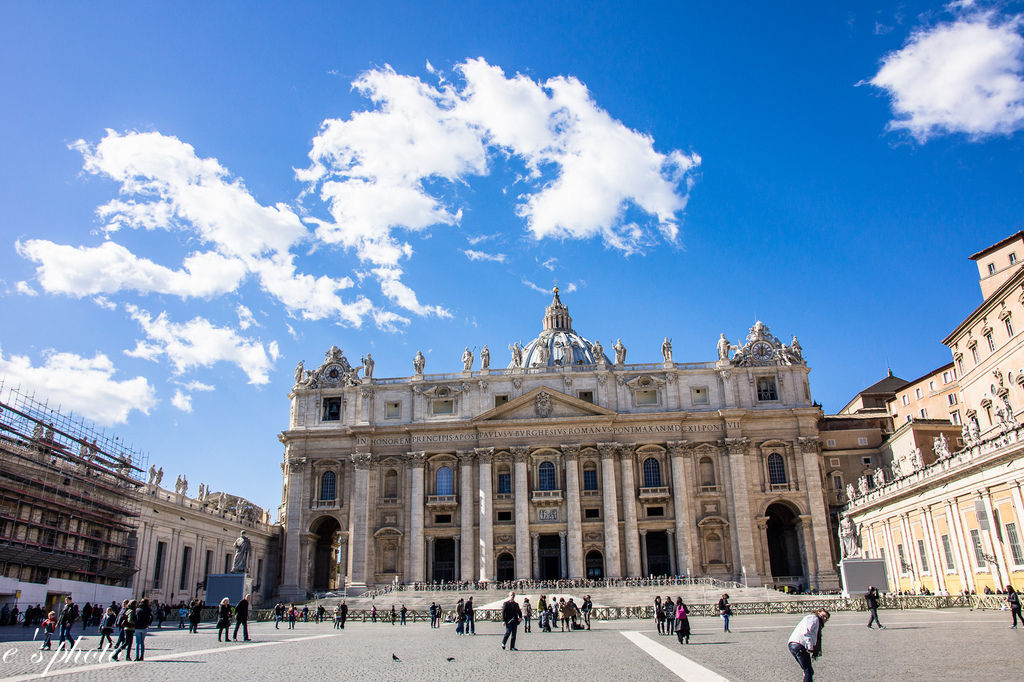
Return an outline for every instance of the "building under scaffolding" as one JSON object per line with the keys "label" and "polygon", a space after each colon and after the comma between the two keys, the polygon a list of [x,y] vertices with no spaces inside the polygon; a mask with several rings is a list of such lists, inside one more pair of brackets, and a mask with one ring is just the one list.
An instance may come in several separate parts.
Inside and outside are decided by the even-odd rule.
{"label": "building under scaffolding", "polygon": [[113,436],[87,425],[86,421],[54,409],[17,389],[3,387],[0,382],[0,602],[20,607],[39,604],[48,606],[65,595],[72,595],[77,602],[107,603],[131,596],[135,561],[141,475],[147,463],[145,455]]}

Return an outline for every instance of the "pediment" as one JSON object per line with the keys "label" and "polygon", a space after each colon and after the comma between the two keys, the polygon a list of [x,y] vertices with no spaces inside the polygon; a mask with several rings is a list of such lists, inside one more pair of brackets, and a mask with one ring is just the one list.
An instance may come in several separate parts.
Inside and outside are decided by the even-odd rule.
{"label": "pediment", "polygon": [[560,418],[573,417],[616,416],[614,411],[588,402],[547,387],[539,387],[507,403],[479,415],[472,421],[486,421],[516,419]]}

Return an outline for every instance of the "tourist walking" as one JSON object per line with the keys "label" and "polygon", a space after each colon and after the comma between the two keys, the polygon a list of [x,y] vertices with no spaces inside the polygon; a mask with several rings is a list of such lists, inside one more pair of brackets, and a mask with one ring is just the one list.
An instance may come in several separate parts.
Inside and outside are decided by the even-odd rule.
{"label": "tourist walking", "polygon": [[374,624],[375,623],[377,622],[377,618],[378,612],[376,605],[374,604],[371,609],[371,620]]}
{"label": "tourist walking", "polygon": [[804,617],[798,624],[790,636],[788,646],[790,651],[804,672],[803,682],[812,682],[813,676],[812,660],[818,658],[822,652],[822,628],[831,616],[827,610],[819,610]]}
{"label": "tourist walking", "polygon": [[189,610],[190,633],[198,633],[198,626],[201,620],[201,616],[203,604],[198,599],[194,599],[191,604]]}
{"label": "tourist walking", "polygon": [[465,608],[464,601],[461,597],[457,603],[455,608],[456,618],[456,634],[460,635],[464,634],[465,628]]}
{"label": "tourist walking", "polygon": [[[115,643],[114,648],[117,649],[123,643],[125,636],[125,618],[128,608],[129,600],[125,599],[118,610],[115,620],[115,624],[119,631],[119,636]],[[112,609],[116,603],[116,602],[112,603]]]}
{"label": "tourist walking", "polygon": [[145,648],[145,639],[149,628],[153,620],[153,614],[147,598],[143,598],[139,604],[136,611],[136,628],[134,633],[136,649],[136,662],[144,660]]}
{"label": "tourist walking", "polygon": [[408,611],[405,605],[403,604],[400,609],[400,621],[401,625],[406,626],[407,611]]}
{"label": "tourist walking", "polygon": [[475,635],[475,616],[472,596],[470,596],[465,603],[464,607],[466,619],[466,624],[464,630],[464,634],[470,634]]}
{"label": "tourist walking", "polygon": [[275,629],[279,629],[279,623],[283,620],[284,616],[284,605],[280,601],[274,606],[275,625]]}
{"label": "tourist walking", "polygon": [[581,610],[586,628],[589,632],[591,625],[590,619],[593,608],[592,600],[590,595],[585,595]]}
{"label": "tourist walking", "polygon": [[438,627],[438,611],[436,602],[432,602],[429,608],[430,622],[430,626],[432,629]]}
{"label": "tourist walking", "polygon": [[182,601],[178,609],[179,625],[179,629],[185,629],[186,625],[186,622],[189,611],[186,605]]}
{"label": "tourist walking", "polygon": [[729,601],[729,596],[727,593],[723,593],[722,597],[718,602],[718,609],[721,617],[722,617],[724,625],[724,632],[730,632],[729,623],[731,617],[733,613]]}
{"label": "tourist walking", "polygon": [[93,608],[89,602],[85,602],[87,603],[82,607],[81,612],[82,624],[83,630],[90,626],[93,613]]}
{"label": "tourist walking", "polygon": [[250,606],[251,594],[246,594],[236,607],[236,622],[233,635],[233,641],[237,641],[237,636],[240,625],[243,631],[243,641],[251,641],[248,634],[247,624]]}
{"label": "tourist walking", "polygon": [[665,620],[665,627],[663,635],[671,635],[674,631],[674,622],[676,610],[676,607],[671,597],[666,596],[663,602],[663,609]]}
{"label": "tourist walking", "polygon": [[392,605],[391,610],[390,617],[391,623],[393,626],[396,624],[397,618],[397,613],[395,605]]}
{"label": "tourist walking", "polygon": [[530,633],[531,629],[532,607],[528,598],[524,597],[522,609],[524,616],[524,633]]}
{"label": "tourist walking", "polygon": [[105,614],[102,617],[99,628],[100,636],[100,642],[96,649],[101,650],[104,648],[104,640],[112,649],[114,645],[111,635],[115,627],[117,614],[112,607],[108,607]]}
{"label": "tourist walking", "polygon": [[74,647],[74,640],[71,634],[71,628],[80,613],[78,607],[73,601],[72,596],[67,596],[63,607],[57,619],[57,624],[59,628],[58,649],[63,649],[66,641],[69,648]]}
{"label": "tourist walking", "polygon": [[658,634],[664,634],[665,616],[661,598],[661,595],[656,595],[654,601],[654,616],[657,626]]}
{"label": "tourist walking", "polygon": [[676,609],[674,625],[677,639],[680,644],[688,644],[691,632],[688,617],[688,610],[681,597],[677,597],[676,604]]}
{"label": "tourist walking", "polygon": [[884,626],[879,622],[877,611],[879,604],[879,595],[878,591],[874,586],[870,586],[865,596],[866,604],[871,616],[867,625],[868,628],[872,628],[874,623],[878,625],[879,629],[884,629]]}
{"label": "tourist walking", "polygon": [[340,629],[341,615],[341,607],[339,603],[335,608],[333,615],[333,623],[334,629]]}
{"label": "tourist walking", "polygon": [[57,620],[54,612],[50,611],[47,617],[41,625],[41,627],[44,637],[44,641],[39,650],[50,650],[52,647],[52,635],[56,629],[57,625]]}
{"label": "tourist walking", "polygon": [[1007,601],[1011,613],[1012,621],[1011,629],[1017,629],[1017,623],[1019,619],[1024,625],[1024,619],[1021,615],[1021,603],[1019,595],[1015,590],[1012,585],[1007,585],[1006,591],[1007,595]]}
{"label": "tourist walking", "polygon": [[516,651],[516,637],[519,623],[522,618],[522,612],[520,606],[515,600],[515,593],[510,591],[508,600],[502,604],[502,618],[506,629],[501,646],[504,651],[508,642],[510,651]]}
{"label": "tourist walking", "polygon": [[120,616],[119,615],[121,631],[117,645],[112,656],[112,660],[118,660],[119,651],[125,650],[126,661],[131,661],[131,645],[134,638],[134,633],[136,625],[136,611],[138,604],[134,599],[127,602]]}
{"label": "tourist walking", "polygon": [[349,609],[344,599],[341,604],[340,629],[344,629]]}
{"label": "tourist walking", "polygon": [[224,597],[221,601],[218,607],[218,619],[217,623],[218,633],[218,642],[221,642],[221,634],[223,631],[224,642],[229,642],[229,630],[231,622],[231,608],[228,596]]}
{"label": "tourist walking", "polygon": [[289,604],[288,609],[288,629],[294,629],[297,618],[297,611],[293,604]]}

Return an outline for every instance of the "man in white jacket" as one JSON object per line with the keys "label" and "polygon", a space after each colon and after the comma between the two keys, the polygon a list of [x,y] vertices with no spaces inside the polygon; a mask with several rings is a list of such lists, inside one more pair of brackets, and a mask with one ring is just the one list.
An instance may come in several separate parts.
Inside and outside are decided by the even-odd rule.
{"label": "man in white jacket", "polygon": [[822,628],[831,616],[827,610],[818,610],[804,617],[793,631],[789,639],[789,650],[797,661],[804,673],[803,682],[812,682],[813,676],[812,659],[818,658],[821,654],[821,642]]}

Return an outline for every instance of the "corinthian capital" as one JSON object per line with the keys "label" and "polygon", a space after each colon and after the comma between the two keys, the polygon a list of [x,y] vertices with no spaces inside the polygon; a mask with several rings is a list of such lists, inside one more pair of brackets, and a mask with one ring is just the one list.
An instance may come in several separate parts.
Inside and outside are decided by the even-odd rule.
{"label": "corinthian capital", "polygon": [[481,463],[485,463],[489,464],[492,460],[494,455],[494,447],[486,447],[484,448],[475,448],[475,452],[477,457]]}
{"label": "corinthian capital", "polygon": [[471,466],[476,453],[472,450],[456,450],[456,454],[462,466]]}
{"label": "corinthian capital", "polygon": [[619,444],[618,448],[618,452],[621,459],[627,459],[631,458],[635,455],[636,447],[637,447],[635,443],[625,443],[623,444]]}
{"label": "corinthian capital", "polygon": [[745,438],[724,438],[724,444],[729,455],[742,455],[746,453],[748,442],[749,444],[749,439]]}
{"label": "corinthian capital", "polygon": [[576,460],[579,455],[581,447],[580,444],[561,444],[560,447],[564,457],[568,460]]}
{"label": "corinthian capital", "polygon": [[811,454],[815,454],[819,451],[820,441],[819,437],[800,437],[799,440],[800,446],[804,453]]}
{"label": "corinthian capital", "polygon": [[529,446],[513,446],[509,448],[509,450],[513,456],[515,462],[529,462]]}
{"label": "corinthian capital", "polygon": [[597,446],[602,459],[611,459],[617,456],[618,443],[598,443]]}
{"label": "corinthian capital", "polygon": [[351,454],[351,459],[355,468],[358,470],[368,470],[372,460],[372,454],[367,452],[357,452]]}
{"label": "corinthian capital", "polygon": [[421,468],[425,466],[426,455],[425,451],[416,451],[407,453],[409,463],[412,468]]}
{"label": "corinthian capital", "polygon": [[299,474],[308,463],[306,458],[290,458],[287,463],[288,472],[292,474]]}
{"label": "corinthian capital", "polygon": [[677,441],[668,441],[666,445],[669,451],[671,457],[680,457],[689,454],[690,449],[692,446],[688,445],[688,441],[684,440]]}

